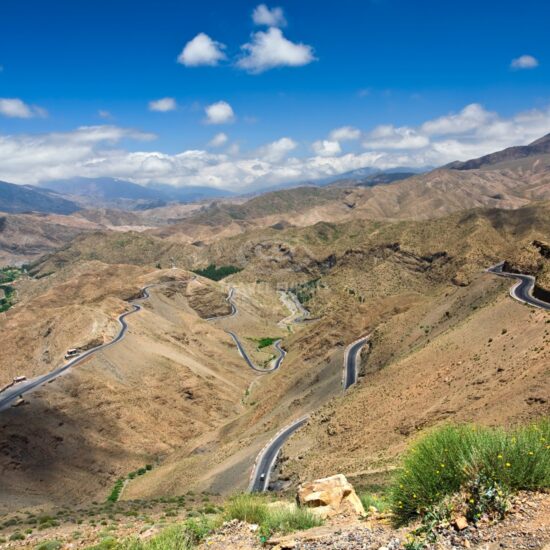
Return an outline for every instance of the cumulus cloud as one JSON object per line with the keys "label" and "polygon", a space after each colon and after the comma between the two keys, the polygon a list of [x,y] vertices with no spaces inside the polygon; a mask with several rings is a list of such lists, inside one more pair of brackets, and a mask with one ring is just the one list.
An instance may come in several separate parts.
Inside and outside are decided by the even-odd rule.
{"label": "cumulus cloud", "polygon": [[272,68],[287,66],[294,67],[306,65],[315,60],[312,47],[301,43],[294,43],[287,39],[279,28],[271,27],[266,31],[261,31],[253,34],[250,42],[240,47],[245,53],[237,62],[238,67],[256,75]]}
{"label": "cumulus cloud", "polygon": [[521,56],[512,60],[511,64],[511,68],[516,70],[527,69],[532,69],[538,67],[539,63],[537,59],[530,55],[521,55]]}
{"label": "cumulus cloud", "polygon": [[150,111],[161,112],[167,112],[175,110],[177,108],[177,104],[174,98],[169,97],[165,97],[160,99],[149,102],[148,106]]}
{"label": "cumulus cloud", "polygon": [[427,122],[422,125],[421,130],[427,135],[462,134],[488,124],[498,118],[498,114],[486,111],[480,104],[475,103],[465,106],[459,113],[446,115]]}
{"label": "cumulus cloud", "polygon": [[363,143],[364,147],[370,149],[417,149],[425,147],[430,143],[428,137],[421,135],[414,129],[406,127],[395,127],[392,125],[380,125],[368,134],[367,138]]}
{"label": "cumulus cloud", "polygon": [[279,7],[275,7],[270,9],[264,4],[259,4],[254,10],[252,16],[253,22],[257,25],[265,25],[271,27],[278,27],[286,25],[286,18],[285,20],[283,9]]}
{"label": "cumulus cloud", "polygon": [[205,108],[206,118],[205,122],[208,124],[225,124],[233,122],[235,117],[234,112],[230,104],[225,101],[220,101],[209,105]]}
{"label": "cumulus cloud", "polygon": [[415,127],[382,125],[363,133],[366,149],[360,152],[341,154],[337,140],[321,140],[312,145],[312,154],[304,156],[297,156],[298,143],[289,137],[283,137],[252,151],[241,153],[237,147],[228,147],[222,152],[187,150],[173,155],[153,150],[125,150],[120,143],[129,139],[145,141],[153,139],[153,135],[111,125],[81,127],[71,132],[30,135],[0,135],[0,179],[17,183],[34,183],[77,176],[122,178],[142,184],[158,182],[180,186],[193,185],[208,185],[236,190],[256,189],[281,183],[314,180],[365,167],[383,170],[389,168],[435,166],[475,157],[513,145],[529,143],[550,131],[550,107],[521,112],[506,118],[473,103],[458,112],[435,118]]}
{"label": "cumulus cloud", "polygon": [[273,162],[278,162],[285,158],[289,153],[297,147],[297,143],[289,137],[283,137],[260,148],[257,152],[257,156],[264,161]]}
{"label": "cumulus cloud", "polygon": [[34,105],[30,105],[18,98],[0,98],[0,115],[12,118],[24,118],[26,119],[36,117],[43,117],[47,116],[47,111],[40,107]]}
{"label": "cumulus cloud", "polygon": [[214,40],[204,33],[200,33],[187,43],[178,57],[178,62],[188,67],[205,66],[214,66],[226,58],[224,51],[225,45]]}
{"label": "cumulus cloud", "polygon": [[326,157],[339,155],[341,152],[341,147],[338,141],[324,140],[317,140],[312,145],[312,149],[314,153],[320,156]]}
{"label": "cumulus cloud", "polygon": [[334,129],[330,133],[330,139],[334,141],[350,141],[359,139],[361,135],[361,131],[358,129],[351,126],[345,126]]}
{"label": "cumulus cloud", "polygon": [[209,141],[209,146],[214,147],[220,147],[227,143],[228,139],[229,139],[226,133],[221,132],[217,134]]}

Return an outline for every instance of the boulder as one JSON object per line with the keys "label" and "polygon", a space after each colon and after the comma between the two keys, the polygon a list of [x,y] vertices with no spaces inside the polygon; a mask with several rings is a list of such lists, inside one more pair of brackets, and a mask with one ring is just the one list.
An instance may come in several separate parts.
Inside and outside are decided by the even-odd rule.
{"label": "boulder", "polygon": [[298,489],[297,500],[300,506],[311,508],[312,511],[324,518],[334,515],[341,514],[349,514],[362,516],[366,515],[364,508],[352,485],[347,480],[343,474],[338,474],[333,476],[301,484]]}

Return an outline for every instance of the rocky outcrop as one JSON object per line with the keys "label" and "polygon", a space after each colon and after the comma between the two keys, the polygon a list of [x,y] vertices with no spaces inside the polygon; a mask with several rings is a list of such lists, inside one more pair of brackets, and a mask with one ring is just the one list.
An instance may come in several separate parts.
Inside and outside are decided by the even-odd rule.
{"label": "rocky outcrop", "polygon": [[313,512],[325,518],[330,516],[342,514],[348,514],[362,516],[366,515],[364,508],[352,485],[347,480],[343,474],[338,474],[333,476],[301,484],[298,489],[297,500],[300,506],[311,508]]}

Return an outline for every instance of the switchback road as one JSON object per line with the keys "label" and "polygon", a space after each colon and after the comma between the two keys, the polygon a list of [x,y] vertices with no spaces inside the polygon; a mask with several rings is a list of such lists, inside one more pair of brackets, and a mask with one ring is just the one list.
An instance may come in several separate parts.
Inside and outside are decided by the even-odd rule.
{"label": "switchback road", "polygon": [[515,299],[521,302],[546,310],[550,310],[550,304],[533,296],[533,291],[536,279],[530,275],[507,272],[503,271],[504,261],[494,266],[490,267],[487,271],[498,276],[517,279],[518,281],[510,290],[510,295]]}
{"label": "switchback road", "polygon": [[[6,408],[19,397],[33,390],[42,385],[55,379],[69,369],[81,363],[86,359],[98,352],[116,344],[124,338],[128,329],[126,318],[142,309],[141,305],[136,303],[132,303],[132,309],[120,315],[118,319],[120,326],[119,332],[114,339],[107,343],[98,346],[86,351],[79,356],[51,372],[22,383],[17,384],[0,394],[0,412]],[[153,284],[142,289],[142,295],[138,300],[149,299],[149,294],[148,289],[157,285]]]}

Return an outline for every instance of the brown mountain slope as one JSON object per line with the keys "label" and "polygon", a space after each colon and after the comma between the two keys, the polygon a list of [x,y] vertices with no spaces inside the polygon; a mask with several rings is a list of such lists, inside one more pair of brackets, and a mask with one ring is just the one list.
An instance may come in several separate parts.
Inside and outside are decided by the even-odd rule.
{"label": "brown mountain slope", "polygon": [[505,162],[518,160],[534,156],[550,154],[550,134],[548,134],[527,145],[510,147],[503,150],[463,162],[457,161],[446,165],[446,168],[458,170],[468,170],[481,168]]}

